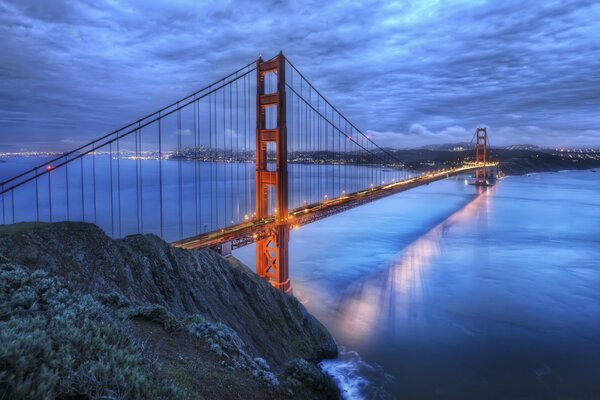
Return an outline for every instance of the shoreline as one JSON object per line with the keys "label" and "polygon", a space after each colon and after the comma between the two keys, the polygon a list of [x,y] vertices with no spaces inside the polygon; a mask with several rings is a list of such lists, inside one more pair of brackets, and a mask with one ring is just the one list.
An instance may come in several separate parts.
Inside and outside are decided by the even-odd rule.
{"label": "shoreline", "polygon": [[596,169],[600,169],[600,166],[596,167],[577,169],[552,170],[537,171],[511,174],[507,174],[502,177],[502,179],[509,178],[507,177],[512,177],[531,176],[539,174],[555,174],[573,172],[588,172],[597,173]]}

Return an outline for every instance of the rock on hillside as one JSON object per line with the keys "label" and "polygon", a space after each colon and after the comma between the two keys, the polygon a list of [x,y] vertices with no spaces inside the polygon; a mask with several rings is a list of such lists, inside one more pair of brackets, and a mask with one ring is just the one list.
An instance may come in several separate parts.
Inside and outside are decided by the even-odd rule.
{"label": "rock on hillside", "polygon": [[294,297],[282,294],[233,258],[224,258],[210,250],[191,251],[175,248],[154,235],[138,235],[119,240],[110,239],[95,224],[64,222],[49,224],[0,237],[0,254],[13,262],[32,269],[41,269],[65,278],[74,289],[94,294],[118,292],[137,305],[160,304],[180,318],[190,314],[200,314],[209,320],[223,323],[232,328],[241,337],[251,355],[263,357],[274,369],[279,370],[291,359],[300,358],[314,361],[336,355],[337,347],[330,334]]}

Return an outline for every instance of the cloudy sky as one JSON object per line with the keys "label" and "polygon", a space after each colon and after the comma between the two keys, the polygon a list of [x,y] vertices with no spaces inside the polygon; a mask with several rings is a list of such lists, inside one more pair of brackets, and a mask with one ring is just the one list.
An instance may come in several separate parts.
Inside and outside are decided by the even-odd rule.
{"label": "cloudy sky", "polygon": [[209,2],[186,0],[146,0],[128,1],[106,0],[0,0],[0,150],[35,149],[66,149],[105,133],[183,96],[262,55],[269,58],[280,50],[349,118],[383,145],[401,147],[469,140],[477,124],[489,126],[493,144],[531,143],[549,146],[600,146],[600,4],[596,1],[379,1],[287,1]]}

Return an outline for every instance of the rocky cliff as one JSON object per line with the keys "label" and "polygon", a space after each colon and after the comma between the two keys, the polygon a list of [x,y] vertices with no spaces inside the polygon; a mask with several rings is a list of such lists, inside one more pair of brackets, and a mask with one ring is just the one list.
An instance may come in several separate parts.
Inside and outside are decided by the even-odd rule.
{"label": "rocky cliff", "polygon": [[[257,393],[264,393],[262,381],[287,379],[286,391],[267,389],[275,396],[296,396],[300,393],[307,395],[302,383],[311,380],[324,397],[335,397],[326,378],[302,359],[315,362],[323,358],[336,356],[336,344],[328,332],[295,298],[277,291],[234,258],[224,258],[211,250],[192,251],[174,248],[154,235],[137,235],[114,241],[93,224],[65,222],[12,230],[10,234],[0,235],[0,255],[13,264],[32,270],[40,269],[63,279],[72,290],[89,294],[114,308],[119,315],[127,315],[134,320],[132,332],[147,343],[173,368],[172,375],[188,387],[190,393],[200,386],[204,387],[214,377],[206,376],[222,370],[221,377],[236,369],[252,371],[237,383],[235,372],[228,378],[229,392],[202,390],[203,397],[240,397],[237,392],[258,379]],[[188,368],[191,360],[195,361],[194,368]],[[198,357],[202,358],[202,369],[198,365]],[[297,387],[296,394],[289,387]],[[278,382],[269,382],[274,387]]]}

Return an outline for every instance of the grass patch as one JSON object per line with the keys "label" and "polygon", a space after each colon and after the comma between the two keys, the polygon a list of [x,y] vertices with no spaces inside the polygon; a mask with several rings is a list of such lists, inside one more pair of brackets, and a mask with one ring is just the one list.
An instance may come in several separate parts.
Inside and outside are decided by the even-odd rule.
{"label": "grass patch", "polygon": [[33,228],[39,228],[48,225],[48,223],[40,222],[21,222],[19,223],[10,224],[4,225],[0,225],[0,236],[6,236],[15,234],[23,232]]}
{"label": "grass patch", "polygon": [[197,394],[193,385],[190,381],[190,377],[183,371],[179,369],[176,365],[171,363],[165,365],[165,372],[169,374],[173,379],[178,387],[186,391],[190,395],[192,400],[201,400],[201,397]]}

